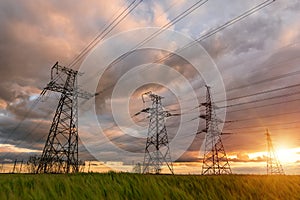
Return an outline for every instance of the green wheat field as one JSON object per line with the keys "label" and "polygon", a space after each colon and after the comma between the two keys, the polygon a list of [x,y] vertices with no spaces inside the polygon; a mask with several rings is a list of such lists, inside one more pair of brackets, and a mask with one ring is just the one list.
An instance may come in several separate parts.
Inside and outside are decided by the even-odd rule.
{"label": "green wheat field", "polygon": [[0,199],[96,199],[111,199],[115,200],[120,199],[205,199],[261,199],[272,200],[276,199],[283,200],[300,199],[300,176],[270,176],[248,175],[210,176],[175,175],[147,175],[111,172],[104,174],[90,173],[82,174],[0,174]]}

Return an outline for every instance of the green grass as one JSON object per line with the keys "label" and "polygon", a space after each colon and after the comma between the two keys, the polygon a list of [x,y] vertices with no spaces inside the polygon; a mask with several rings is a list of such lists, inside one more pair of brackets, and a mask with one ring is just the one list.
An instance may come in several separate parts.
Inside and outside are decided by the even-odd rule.
{"label": "green grass", "polygon": [[300,176],[265,176],[243,175],[217,176],[196,176],[188,175],[184,176],[158,175],[145,175],[121,173],[110,173],[106,174],[75,174],[71,175],[63,174],[41,174],[37,175],[31,174],[0,174],[0,199],[98,199],[111,199],[115,200],[120,199],[206,199],[265,199],[269,200],[278,199],[300,199]]}

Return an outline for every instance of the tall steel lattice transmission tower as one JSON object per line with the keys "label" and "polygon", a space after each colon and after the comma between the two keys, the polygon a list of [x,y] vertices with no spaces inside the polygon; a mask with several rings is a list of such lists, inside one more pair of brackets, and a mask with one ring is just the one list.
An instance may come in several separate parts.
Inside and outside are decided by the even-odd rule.
{"label": "tall steel lattice transmission tower", "polygon": [[270,175],[284,175],[284,172],[281,164],[279,160],[278,159],[273,146],[271,137],[269,132],[267,128],[266,132],[267,142],[268,153],[267,160],[267,174]]}
{"label": "tall steel lattice transmission tower", "polygon": [[77,76],[80,75],[78,71],[61,66],[57,63],[51,68],[51,80],[47,85],[42,92],[42,96],[48,91],[57,92],[61,94],[60,98],[52,123],[37,169],[37,173],[75,173],[79,171],[78,152],[78,97],[88,99],[93,96],[87,92],[79,91],[77,83]]}
{"label": "tall steel lattice transmission tower", "polygon": [[142,95],[143,102],[145,103],[145,96],[149,97],[152,103],[151,107],[143,110],[150,114],[150,120],[148,130],[148,135],[146,143],[144,160],[143,167],[143,173],[154,173],[159,174],[161,171],[161,166],[165,163],[168,167],[171,173],[174,174],[173,169],[173,165],[171,159],[169,144],[168,140],[168,136],[165,124],[165,118],[171,115],[170,113],[164,110],[161,103],[161,99],[164,98],[155,94],[150,91]]}
{"label": "tall steel lattice transmission tower", "polygon": [[232,173],[225,151],[221,138],[221,132],[218,127],[220,121],[217,117],[215,111],[215,106],[212,100],[210,88],[209,86],[206,86],[207,90],[206,101],[207,102],[200,104],[206,108],[206,112],[205,115],[200,115],[200,117],[206,120],[206,128],[202,131],[206,133],[205,138],[205,147],[203,160],[202,171],[202,175],[215,175],[228,174],[232,174]]}

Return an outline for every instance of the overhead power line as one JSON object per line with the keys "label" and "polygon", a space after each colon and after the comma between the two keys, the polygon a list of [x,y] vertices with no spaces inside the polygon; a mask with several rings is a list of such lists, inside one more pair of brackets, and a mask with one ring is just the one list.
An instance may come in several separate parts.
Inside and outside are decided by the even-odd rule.
{"label": "overhead power line", "polygon": [[135,4],[136,0],[134,0],[110,23],[106,26],[103,31],[102,31],[85,47],[80,53],[80,54],[75,57],[68,66],[69,67],[71,68],[75,66],[86,54],[102,40],[119,24],[138,6],[143,0],[139,0],[138,3]]}
{"label": "overhead power line", "polygon": [[235,110],[231,111],[227,111],[227,113],[240,112],[238,111],[252,110],[258,108],[263,108],[272,106],[282,104],[289,103],[293,102],[300,101],[299,97],[298,99],[288,100],[290,101],[283,101],[270,104],[266,104],[258,106],[251,107],[242,109]]}
{"label": "overhead power line", "polygon": [[266,118],[279,117],[277,116],[287,115],[300,113],[300,111],[293,111],[291,112],[282,113],[276,114],[263,116],[259,116],[250,118],[240,119],[235,120],[231,120],[231,122],[238,122],[245,121],[254,120]]}
{"label": "overhead power line", "polygon": [[260,99],[246,102],[234,104],[229,105],[220,107],[218,107],[219,109],[224,108],[233,107],[243,105],[254,103],[260,102],[262,101],[271,100],[279,98],[284,98],[297,95],[300,94],[300,91],[295,92],[282,95],[275,96],[267,98]]}
{"label": "overhead power line", "polygon": [[243,98],[251,97],[264,94],[270,93],[282,90],[289,89],[296,87],[299,87],[300,85],[300,84],[294,84],[296,85],[291,85],[279,88],[272,89],[259,92],[253,93],[254,94],[249,94],[241,96],[231,98],[224,100],[217,101],[216,103],[218,103],[226,101],[231,101]]}
{"label": "overhead power line", "polygon": [[[272,128],[272,131],[276,131],[287,130],[299,130],[300,128],[300,126],[294,126],[294,127],[278,128]],[[260,133],[263,131],[260,131],[264,129],[269,126],[265,126],[267,127],[261,127],[260,130],[246,131],[240,131],[237,133],[242,134],[256,133]],[[297,123],[299,123],[298,121]]]}
{"label": "overhead power line", "polygon": [[273,77],[268,78],[255,82],[254,82],[250,84],[240,86],[231,88],[226,91],[234,91],[232,90],[242,89],[250,86],[253,85],[264,83],[272,81],[277,80],[288,77],[296,75],[299,75],[300,74],[300,70],[299,70],[285,74],[280,75]]}
{"label": "overhead power line", "polygon": [[[299,70],[285,74],[283,74],[265,79],[254,82],[248,83],[250,84],[240,86],[233,88],[228,89],[225,91],[230,92],[232,92],[231,91],[245,88],[256,85],[263,83],[266,83],[277,80],[290,77],[291,76],[293,76],[300,75],[300,70]],[[194,100],[194,98],[190,98],[188,99],[184,99],[184,101],[189,101]],[[219,94],[222,92],[217,92],[212,95],[215,95]],[[206,96],[200,96],[196,98],[203,98]],[[220,102],[223,101],[225,100],[220,100]],[[199,89],[202,87],[198,88]]]}
{"label": "overhead power line", "polygon": [[264,124],[266,125],[250,126],[241,127],[226,129],[226,131],[240,130],[247,129],[255,129],[260,128],[273,127],[285,125],[294,124],[300,123],[300,122],[298,119],[297,121],[282,123]]}

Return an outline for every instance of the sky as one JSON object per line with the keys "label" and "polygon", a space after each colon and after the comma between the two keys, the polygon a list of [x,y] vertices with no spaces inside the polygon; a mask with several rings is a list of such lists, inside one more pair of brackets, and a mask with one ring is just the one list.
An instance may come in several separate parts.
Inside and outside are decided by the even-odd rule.
{"label": "sky", "polygon": [[[90,124],[89,112],[78,118],[83,127],[80,136],[80,158],[84,160],[97,159],[104,162],[119,161],[127,165],[133,163],[142,162],[148,123],[146,113],[133,118],[128,118],[150,104],[143,104],[141,94],[149,90],[165,97],[162,101],[164,107],[171,112],[190,113],[179,117],[170,117],[166,121],[170,142],[174,139],[179,129],[178,124],[182,124],[183,135],[178,139],[188,147],[184,148],[171,146],[171,155],[176,162],[176,166],[187,166],[186,172],[201,173],[201,164],[195,166],[195,162],[201,162],[204,138],[204,133],[198,134],[191,128],[195,126],[200,130],[204,127],[204,120],[188,121],[198,116],[203,109],[190,110],[206,99],[205,78],[200,76],[190,62],[194,61],[203,65],[216,66],[224,85],[227,100],[226,119],[223,130],[222,141],[234,173],[265,173],[266,140],[265,129],[269,129],[280,160],[287,174],[300,174],[300,141],[298,121],[300,114],[299,106],[300,92],[299,78],[300,32],[300,2],[296,0],[277,0],[265,8],[198,43],[203,47],[200,56],[195,50],[188,53],[190,60],[185,60],[178,56],[174,56],[163,63],[182,75],[162,72],[161,66],[151,68],[151,73],[138,72],[136,77],[132,75],[129,79],[144,80],[165,80],[165,86],[154,83],[141,85],[129,95],[124,88],[115,98],[112,96],[123,76],[130,74],[135,67],[152,62],[166,53],[167,49],[178,48],[183,41],[174,40],[171,44],[167,34],[163,33],[155,39],[165,45],[165,49],[141,49],[134,52],[117,64],[108,67],[103,64],[102,68],[107,67],[95,87],[101,93],[95,99],[97,120],[106,129],[100,137],[104,141],[94,141],[90,139],[99,124]],[[24,159],[30,155],[40,153],[45,143],[55,108],[59,99],[59,94],[48,92],[41,102],[29,113],[30,108],[41,91],[50,82],[50,69],[56,61],[66,67],[108,23],[132,1],[113,0],[109,1],[97,0],[86,2],[76,0],[57,1],[34,1],[2,0],[0,6],[0,163]],[[94,56],[102,57],[101,53],[114,56],[120,47],[118,42],[127,47],[138,43],[144,39],[144,34],[131,34],[139,28],[158,28],[162,27],[196,2],[184,0],[156,1],[144,0],[94,48],[74,67],[79,70]],[[196,39],[249,9],[263,2],[262,0],[209,0],[183,19],[169,27],[168,33],[174,31],[191,39]],[[224,100],[218,89],[214,77],[210,77],[209,81],[214,101]],[[196,103],[189,103],[191,95],[185,80],[187,80],[198,97]],[[87,72],[83,71],[81,87],[87,88],[90,80]],[[114,116],[112,103],[120,107],[118,114]],[[180,91],[179,97],[168,86],[173,86]],[[119,153],[120,149],[130,153],[127,157]],[[117,118],[123,122],[116,125]],[[180,101],[185,104],[178,107]],[[100,66],[95,66],[96,72]]]}

